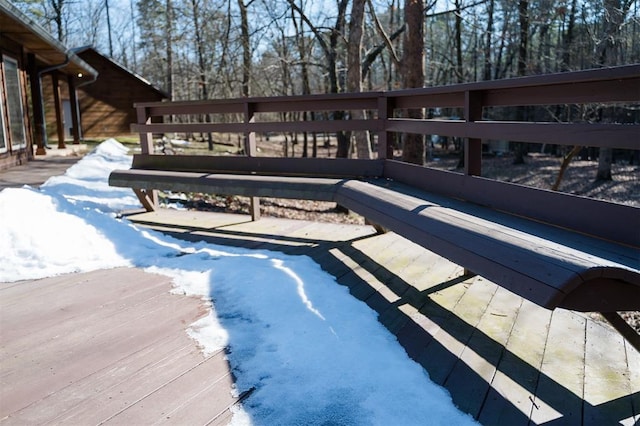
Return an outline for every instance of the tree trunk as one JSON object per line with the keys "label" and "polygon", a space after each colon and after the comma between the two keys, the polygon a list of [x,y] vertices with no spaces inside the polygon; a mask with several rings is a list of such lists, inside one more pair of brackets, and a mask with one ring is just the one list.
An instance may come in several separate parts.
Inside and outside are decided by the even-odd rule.
{"label": "tree trunk", "polygon": [[[351,20],[349,24],[349,30],[347,48],[347,92],[361,92],[362,88],[362,79],[361,50],[363,34],[364,20],[364,11],[367,0],[353,0],[351,12]],[[369,135],[367,131],[358,131],[354,133],[355,138],[357,158],[362,159],[371,159],[372,155],[371,147],[369,141]],[[365,112],[362,110],[354,110],[352,113],[352,119],[361,120],[365,118]]]}
{"label": "tree trunk", "polygon": [[484,49],[484,65],[483,80],[491,80],[492,60],[491,62],[492,46],[493,29],[494,9],[494,0],[490,0],[488,5],[487,16],[488,21],[487,22],[486,39]]}
{"label": "tree trunk", "polygon": [[567,27],[566,33],[563,34],[563,40],[562,44],[563,50],[562,60],[561,71],[569,71],[572,66],[572,60],[571,49],[573,44],[575,23],[576,5],[577,0],[572,0],[571,7],[569,14],[569,21]]}
{"label": "tree trunk", "polygon": [[[518,11],[519,16],[520,36],[518,52],[517,75],[523,77],[526,73],[527,62],[528,44],[529,23],[528,10],[528,0],[519,0]],[[526,144],[522,142],[514,142],[514,159],[513,164],[525,164]],[[517,113],[519,122],[525,119],[525,112],[524,107],[518,107]]]}
{"label": "tree trunk", "polygon": [[242,81],[241,79],[241,96],[248,97],[250,92],[250,86],[251,54],[250,40],[247,10],[247,6],[245,5],[244,0],[238,0],[238,5],[240,10],[241,22],[241,40],[243,52]]}
{"label": "tree trunk", "polygon": [[[199,18],[200,16],[200,5],[199,0],[191,0],[192,11],[193,15],[193,23],[196,46],[196,50],[198,62],[198,77],[200,89],[199,98],[204,100],[208,99],[208,90],[206,74],[206,69],[205,48],[201,31]],[[207,133],[208,150],[213,151],[214,146],[213,143],[213,138],[211,133]],[[211,122],[211,116],[207,113],[204,118],[205,122]]]}
{"label": "tree trunk", "polygon": [[[404,50],[401,67],[404,88],[416,88],[423,87],[424,83],[424,23],[423,19],[424,9],[424,4],[423,0],[405,0],[404,8],[406,27],[404,34]],[[425,160],[425,144],[423,135],[419,134],[404,134],[404,144],[402,156],[403,161],[423,165]],[[408,118],[423,119],[423,109],[410,109],[408,112]]]}
{"label": "tree trunk", "polygon": [[[292,8],[291,13],[292,21],[294,25],[301,68],[302,88],[302,93],[306,95],[311,93],[307,60],[306,43],[304,33],[304,22],[302,18],[300,18],[299,25],[294,15],[294,11]],[[303,148],[302,157],[308,157],[308,132],[303,132]],[[317,157],[317,140],[314,132],[313,139],[312,156]],[[306,111],[303,114],[303,120],[307,122],[308,116]],[[312,122],[315,118],[315,114],[311,111],[311,116]]]}
{"label": "tree trunk", "polygon": [[[301,7],[296,4],[294,0],[288,0],[290,6],[299,14],[301,19],[306,23],[314,34],[328,62],[327,68],[329,93],[339,93],[340,89],[338,79],[337,68],[338,42],[344,32],[346,8],[348,4],[348,0],[337,0],[338,14],[336,18],[336,23],[329,36],[329,44],[325,39],[325,32],[313,24],[304,13]],[[336,152],[336,157],[340,157],[347,158],[349,151],[349,139],[345,133],[341,131],[336,134],[338,144],[338,148]],[[334,111],[333,118],[337,120],[343,119],[345,115],[344,111]]]}
{"label": "tree trunk", "polygon": [[172,28],[173,16],[172,5],[171,0],[166,0],[166,47],[166,89],[170,97],[169,100],[173,100],[173,67],[172,34]]}
{"label": "tree trunk", "polygon": [[457,83],[463,83],[463,77],[462,50],[462,18],[460,0],[455,0],[454,3],[456,12],[455,13],[455,36],[456,64],[455,68],[456,78]]}
{"label": "tree trunk", "polygon": [[[604,0],[604,7],[603,37],[599,54],[598,63],[602,66],[611,66],[617,64],[618,50],[620,44],[619,35],[620,28],[624,22],[626,15],[634,0],[629,0],[623,4],[622,0]],[[605,181],[612,180],[611,166],[612,166],[612,148],[600,148],[598,162],[598,166],[595,181]]]}
{"label": "tree trunk", "polygon": [[57,38],[60,42],[65,43],[65,33],[63,25],[63,14],[64,0],[51,0],[51,5],[54,11],[54,15],[53,19],[56,24]]}

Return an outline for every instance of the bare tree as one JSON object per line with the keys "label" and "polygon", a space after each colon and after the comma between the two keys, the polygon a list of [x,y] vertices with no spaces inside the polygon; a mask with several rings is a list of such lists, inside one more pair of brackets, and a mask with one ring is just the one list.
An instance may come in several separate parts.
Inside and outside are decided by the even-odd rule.
{"label": "bare tree", "polygon": [[[304,11],[296,4],[295,0],[288,0],[289,4],[299,15],[301,19],[310,29],[314,34],[319,45],[327,61],[328,87],[328,93],[339,93],[341,90],[338,78],[338,71],[337,67],[338,59],[338,44],[344,33],[348,0],[337,0],[337,13],[334,26],[329,30],[328,43],[325,38],[326,34],[308,18]],[[337,135],[338,146],[336,154],[337,157],[346,158],[349,152],[349,138],[345,132],[338,132]],[[345,111],[334,111],[333,115],[336,120],[344,119]]]}
{"label": "bare tree", "polygon": [[[620,47],[620,41],[619,34],[627,13],[635,0],[604,0],[604,8],[603,31],[602,38],[598,52],[598,63],[602,66],[613,65],[617,64]],[[611,170],[613,153],[611,148],[600,148],[596,177],[596,181],[612,180]]]}
{"label": "bare tree", "polygon": [[[423,0],[405,0],[404,7],[404,12],[406,27],[404,34],[403,45],[403,53],[401,67],[404,88],[412,88],[423,87],[424,83],[424,12],[425,8]],[[405,134],[404,138],[402,160],[408,162],[418,164],[424,164],[425,158],[425,144],[423,135],[419,134]],[[423,109],[409,109],[407,113],[409,118],[419,119],[423,118]]]}
{"label": "bare tree", "polygon": [[251,62],[252,64],[249,27],[247,9],[252,4],[253,0],[250,1],[245,4],[244,0],[238,0],[238,6],[240,11],[241,23],[241,41],[243,56],[241,92],[241,96],[249,96],[250,90]]}
{"label": "bare tree", "polygon": [[491,58],[492,52],[493,27],[494,17],[494,8],[495,0],[490,0],[487,9],[487,24],[485,37],[486,39],[484,49],[484,59],[483,76],[483,80],[491,80],[492,62]]}
{"label": "bare tree", "polygon": [[[528,10],[529,2],[526,0],[519,0],[518,5],[519,35],[520,34],[518,49],[517,74],[519,76],[525,76],[528,62],[527,61],[529,33],[529,17]],[[516,142],[514,145],[514,164],[525,164],[526,144],[522,142]],[[526,119],[526,111],[525,107],[517,107],[517,118],[520,122]]]}
{"label": "bare tree", "polygon": [[[361,92],[362,88],[362,73],[361,56],[364,20],[364,13],[366,0],[353,0],[351,12],[351,19],[349,25],[349,30],[347,48],[347,91],[352,92]],[[372,155],[368,132],[362,131],[354,134],[355,138],[357,157],[361,159],[370,159]],[[352,113],[352,119],[365,119],[365,111],[361,110],[354,110]]]}

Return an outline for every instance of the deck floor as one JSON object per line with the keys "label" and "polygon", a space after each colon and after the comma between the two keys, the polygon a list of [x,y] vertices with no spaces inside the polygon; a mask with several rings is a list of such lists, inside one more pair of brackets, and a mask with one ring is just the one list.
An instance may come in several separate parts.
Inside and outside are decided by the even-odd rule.
{"label": "deck floor", "polygon": [[[162,210],[129,216],[135,222],[187,240],[272,250],[309,256],[360,299],[378,312],[380,321],[394,334],[410,356],[451,393],[455,404],[486,425],[566,424],[573,425],[632,425],[640,423],[640,354],[610,327],[593,316],[564,310],[547,311],[479,277],[465,277],[460,267],[392,233],[378,234],[369,226],[342,225],[268,218],[252,223],[247,216],[212,213]],[[198,300],[168,294],[168,279],[129,269],[118,269],[0,286],[1,389],[0,398],[0,424],[51,423],[145,423],[201,424],[226,422],[234,400],[229,392],[232,380],[222,353],[205,359],[183,330],[204,312]],[[100,287],[109,282],[104,292],[86,292],[92,282]],[[194,405],[205,400],[212,403]]]}
{"label": "deck floor", "polygon": [[162,421],[178,424],[227,424],[231,416],[230,408],[235,402],[231,392],[232,379],[223,351],[205,357],[185,331],[186,327],[208,312],[204,302],[198,299],[169,294],[172,286],[168,278],[131,268],[118,268],[0,285],[0,424],[15,425],[39,424],[147,424]]}

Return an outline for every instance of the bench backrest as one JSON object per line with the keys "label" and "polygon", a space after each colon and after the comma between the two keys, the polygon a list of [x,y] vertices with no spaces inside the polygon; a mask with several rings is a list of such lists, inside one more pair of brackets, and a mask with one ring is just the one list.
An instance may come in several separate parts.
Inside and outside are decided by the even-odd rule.
{"label": "bench backrest", "polygon": [[[401,181],[426,190],[457,198],[617,242],[640,247],[640,208],[622,205],[482,178],[482,140],[493,139],[572,146],[576,145],[606,148],[640,149],[640,125],[636,116],[631,123],[498,121],[489,119],[491,108],[515,108],[544,105],[574,105],[578,107],[595,104],[640,103],[640,64],[602,69],[437,87],[396,91],[203,101],[147,103],[137,104],[138,122],[131,129],[140,133],[143,154],[135,157],[134,167],[144,169],[299,176],[367,178],[381,177]],[[268,158],[256,156],[256,132],[331,132],[368,130],[375,135],[378,160],[319,159],[315,158]],[[392,161],[391,140],[402,132],[465,138],[466,161],[463,175]],[[152,133],[180,133],[201,132],[244,133],[244,150],[250,157],[153,156]],[[463,117],[457,120],[409,119],[403,117],[407,109],[459,108]],[[366,110],[370,118],[349,120],[349,111]],[[303,112],[312,112],[316,119],[308,121],[296,119]],[[173,123],[156,123],[157,118],[170,115],[174,117]]]}

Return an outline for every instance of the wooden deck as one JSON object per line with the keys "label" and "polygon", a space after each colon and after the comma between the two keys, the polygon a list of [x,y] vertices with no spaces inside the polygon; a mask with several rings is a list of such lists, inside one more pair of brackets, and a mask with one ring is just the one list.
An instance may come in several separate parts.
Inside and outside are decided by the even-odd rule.
{"label": "wooden deck", "polygon": [[[487,425],[567,424],[572,425],[632,425],[640,423],[640,355],[605,323],[586,315],[563,310],[547,311],[481,278],[462,276],[461,268],[394,234],[376,234],[370,226],[343,225],[265,218],[252,223],[248,216],[166,210],[156,212],[131,215],[131,220],[187,240],[205,240],[219,244],[266,249],[309,256],[356,296],[378,312],[381,323],[394,333],[409,355],[424,367],[434,381],[448,389],[457,405]],[[151,423],[164,421],[175,424],[225,423],[233,401],[229,392],[231,378],[221,353],[205,359],[183,330],[203,313],[198,300],[168,294],[169,284],[165,278],[129,269],[117,269],[0,286],[1,389],[0,400],[0,424],[49,423]]]}
{"label": "wooden deck", "polygon": [[232,378],[223,351],[205,357],[185,332],[185,328],[207,312],[204,303],[198,299],[171,295],[171,284],[166,277],[128,268],[122,268],[0,285],[0,424],[14,425],[37,424],[147,424],[161,421],[176,424],[227,424],[231,415],[229,408],[236,402],[231,393]]}

